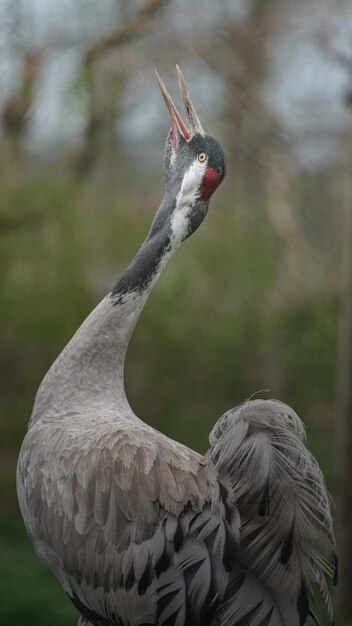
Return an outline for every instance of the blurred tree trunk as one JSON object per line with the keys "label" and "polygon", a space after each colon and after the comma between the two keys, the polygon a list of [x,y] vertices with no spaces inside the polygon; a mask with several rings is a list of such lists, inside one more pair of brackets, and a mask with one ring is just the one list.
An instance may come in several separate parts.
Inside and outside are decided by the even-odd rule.
{"label": "blurred tree trunk", "polygon": [[103,165],[107,162],[111,165],[116,159],[117,150],[116,141],[116,131],[115,126],[120,114],[121,98],[125,81],[124,76],[116,71],[112,75],[102,63],[97,61],[95,65],[87,69],[86,73],[87,115],[87,121],[81,143],[73,155],[73,164],[75,173],[84,176],[96,170],[99,164]]}
{"label": "blurred tree trunk", "polygon": [[30,113],[32,107],[38,78],[42,63],[42,52],[29,52],[24,56],[22,64],[22,74],[19,86],[8,98],[5,103],[1,112],[1,120],[5,139],[2,151],[6,176],[9,181],[16,181],[21,171],[21,155],[23,138],[26,130]]}
{"label": "blurred tree trunk", "polygon": [[349,102],[349,127],[347,135],[347,156],[348,172],[346,176],[345,187],[347,194],[344,217],[342,228],[342,265],[340,339],[339,367],[338,408],[337,437],[338,441],[338,453],[337,457],[339,476],[338,501],[339,541],[340,573],[338,591],[338,605],[339,617],[343,623],[349,622],[352,615],[352,488],[351,482],[352,478],[352,189],[351,185],[352,175],[352,102]]}
{"label": "blurred tree trunk", "polygon": [[[287,304],[290,300],[297,304],[301,299],[314,294],[323,287],[331,290],[331,272],[327,272],[327,260],[322,258],[320,247],[316,250],[315,243],[306,231],[304,221],[298,212],[293,199],[295,194],[294,187],[296,172],[289,153],[289,147],[282,144],[278,149],[269,151],[266,160],[266,174],[267,184],[265,210],[274,232],[283,244],[282,257],[280,265],[279,282],[275,284],[274,292],[271,297],[274,296],[277,307]],[[327,191],[324,180],[321,186]],[[305,197],[302,203],[309,204]]]}
{"label": "blurred tree trunk", "polygon": [[226,28],[225,43],[228,47],[227,58],[232,61],[220,65],[223,69],[227,87],[226,102],[226,119],[229,130],[230,141],[228,146],[229,156],[235,165],[234,172],[237,193],[240,201],[252,201],[259,197],[264,197],[266,176],[265,157],[271,134],[276,132],[262,96],[262,88],[268,73],[268,59],[267,42],[275,29],[277,20],[276,0],[251,0],[248,18],[240,23],[234,23]]}

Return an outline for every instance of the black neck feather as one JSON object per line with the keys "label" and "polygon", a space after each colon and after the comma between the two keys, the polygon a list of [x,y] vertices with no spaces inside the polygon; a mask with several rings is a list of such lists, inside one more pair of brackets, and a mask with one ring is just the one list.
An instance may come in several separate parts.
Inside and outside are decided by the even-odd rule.
{"label": "black neck feather", "polygon": [[170,216],[172,209],[166,197],[164,200],[157,213],[153,221],[149,234],[134,258],[118,280],[112,292],[112,296],[117,297],[117,302],[126,294],[134,292],[141,294],[147,290],[158,271],[162,260],[165,255],[171,248],[170,231]]}

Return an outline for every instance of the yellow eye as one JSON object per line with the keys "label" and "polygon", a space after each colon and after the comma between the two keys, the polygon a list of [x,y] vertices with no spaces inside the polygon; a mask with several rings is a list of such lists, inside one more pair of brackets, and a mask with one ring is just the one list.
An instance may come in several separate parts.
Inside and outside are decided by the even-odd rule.
{"label": "yellow eye", "polygon": [[202,152],[198,154],[198,161],[202,163],[204,163],[207,157],[206,153]]}

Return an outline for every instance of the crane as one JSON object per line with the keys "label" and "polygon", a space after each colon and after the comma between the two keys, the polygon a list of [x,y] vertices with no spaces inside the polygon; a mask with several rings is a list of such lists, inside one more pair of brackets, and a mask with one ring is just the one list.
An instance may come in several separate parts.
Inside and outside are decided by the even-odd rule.
{"label": "crane", "polygon": [[292,408],[276,400],[251,399],[225,413],[210,432],[210,450],[203,456],[157,431],[136,416],[127,401],[124,385],[124,361],[131,334],[152,289],[167,262],[179,245],[197,229],[207,214],[210,198],[225,176],[225,157],[220,144],[203,130],[181,71],[177,66],[180,90],[187,120],[183,120],[158,73],[157,79],[171,119],[164,155],[165,193],[145,241],[114,287],[86,319],[46,374],[37,393],[30,422],[19,456],[17,472],[18,499],[27,532],[41,560],[56,577],[79,612],[79,626],[302,626],[310,622],[318,624],[313,608],[316,596],[323,598],[331,621],[333,617],[327,579],[337,579],[337,561],[329,498],[319,466],[304,444],[304,426]]}

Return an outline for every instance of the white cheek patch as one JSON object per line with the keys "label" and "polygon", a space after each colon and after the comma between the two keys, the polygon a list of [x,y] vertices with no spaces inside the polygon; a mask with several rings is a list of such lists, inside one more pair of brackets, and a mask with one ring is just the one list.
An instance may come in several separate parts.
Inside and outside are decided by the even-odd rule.
{"label": "white cheek patch", "polygon": [[179,211],[175,210],[171,220],[172,235],[171,244],[173,247],[178,245],[183,239],[188,230],[188,219],[186,211],[179,210]]}
{"label": "white cheek patch", "polygon": [[176,199],[176,206],[171,221],[171,226],[173,234],[173,239],[176,245],[185,237],[188,232],[188,211],[199,197],[201,185],[206,171],[207,163],[201,163],[197,161],[194,161],[186,172],[183,179],[181,188]]}
{"label": "white cheek patch", "polygon": [[177,196],[176,203],[176,211],[183,208],[192,206],[197,198],[199,197],[201,184],[203,180],[207,165],[207,162],[201,163],[196,159],[190,166],[186,172],[183,179],[181,188]]}

